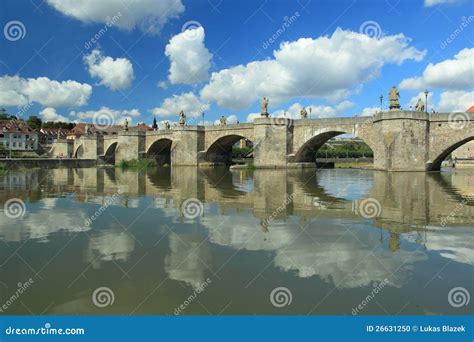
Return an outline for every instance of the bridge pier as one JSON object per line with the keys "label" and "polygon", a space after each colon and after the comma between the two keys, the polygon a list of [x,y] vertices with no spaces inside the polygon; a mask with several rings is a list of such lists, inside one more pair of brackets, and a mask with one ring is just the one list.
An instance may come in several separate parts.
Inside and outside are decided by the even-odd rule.
{"label": "bridge pier", "polygon": [[119,163],[122,161],[126,161],[135,159],[137,160],[142,158],[145,150],[145,138],[146,134],[142,131],[123,131],[118,134],[117,139],[117,145],[115,153],[115,162]]}
{"label": "bridge pier", "polygon": [[284,168],[288,166],[287,157],[291,152],[293,139],[293,120],[285,118],[258,118],[254,120],[254,166],[257,168]]}

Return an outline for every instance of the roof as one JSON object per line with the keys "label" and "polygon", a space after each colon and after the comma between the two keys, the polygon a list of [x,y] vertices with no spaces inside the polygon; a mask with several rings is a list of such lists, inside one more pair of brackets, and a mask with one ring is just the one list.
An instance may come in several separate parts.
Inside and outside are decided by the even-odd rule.
{"label": "roof", "polygon": [[24,122],[19,120],[0,120],[0,132],[17,133],[30,134],[35,132],[33,129]]}
{"label": "roof", "polygon": [[40,133],[50,136],[57,136],[58,134],[58,133],[62,136],[66,136],[69,132],[71,130],[64,128],[41,128]]}
{"label": "roof", "polygon": [[470,108],[465,111],[469,113],[474,113],[474,106],[471,106]]}
{"label": "roof", "polygon": [[68,135],[84,135],[86,132],[86,125],[88,129],[88,130],[91,134],[106,135],[111,135],[115,133],[115,134],[122,129],[122,126],[116,125],[98,125],[82,123],[77,123],[75,127],[68,132]]}

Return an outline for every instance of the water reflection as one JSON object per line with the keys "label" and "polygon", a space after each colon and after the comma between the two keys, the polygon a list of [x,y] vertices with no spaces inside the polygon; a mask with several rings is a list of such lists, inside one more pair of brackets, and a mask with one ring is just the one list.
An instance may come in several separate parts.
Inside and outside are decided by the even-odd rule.
{"label": "water reflection", "polygon": [[[26,214],[20,219],[9,218],[5,212],[0,212],[0,258],[2,290],[1,298],[6,299],[17,282],[35,276],[35,285],[22,300],[36,313],[72,314],[76,313],[169,314],[210,276],[214,282],[186,312],[194,314],[216,313],[225,308],[226,314],[281,313],[350,314],[376,283],[384,281],[388,284],[377,300],[365,309],[366,314],[394,313],[402,309],[404,314],[427,313],[464,313],[470,306],[453,311],[444,299],[451,287],[462,286],[471,290],[474,259],[472,244],[474,216],[474,178],[468,172],[420,173],[390,173],[361,170],[260,170],[252,172],[179,167],[140,172],[124,171],[117,169],[63,169],[11,172],[0,179],[0,200],[2,204],[12,197],[21,198],[26,204]],[[282,283],[293,291],[295,303],[285,311],[275,311],[268,299],[269,291]],[[91,303],[90,296],[94,289],[105,285],[113,289],[117,300],[117,305],[100,310]],[[203,216],[190,220],[183,214],[182,205],[189,197],[203,202]],[[362,214],[358,208],[366,198],[378,204],[380,209],[373,218]],[[7,313],[25,313],[25,309],[20,303],[12,304]]]}

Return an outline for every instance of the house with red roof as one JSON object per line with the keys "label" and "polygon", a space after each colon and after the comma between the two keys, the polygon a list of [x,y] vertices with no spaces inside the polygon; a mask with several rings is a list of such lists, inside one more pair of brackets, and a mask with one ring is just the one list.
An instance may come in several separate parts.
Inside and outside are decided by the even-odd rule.
{"label": "house with red roof", "polygon": [[12,151],[36,151],[38,148],[38,133],[24,122],[19,120],[0,120],[0,146],[3,150]]}

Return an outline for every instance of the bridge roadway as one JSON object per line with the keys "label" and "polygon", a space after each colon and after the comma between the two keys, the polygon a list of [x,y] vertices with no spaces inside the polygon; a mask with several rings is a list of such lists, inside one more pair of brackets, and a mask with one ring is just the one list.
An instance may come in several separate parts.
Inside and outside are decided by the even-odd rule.
{"label": "bridge roadway", "polygon": [[148,132],[121,132],[115,136],[84,136],[75,140],[55,140],[51,154],[73,155],[81,159],[103,159],[107,162],[116,163],[125,160],[148,158],[156,159],[160,164],[170,164],[174,166],[188,166],[230,164],[232,155],[232,146],[241,139],[251,140],[254,145],[254,167],[259,168],[296,168],[314,166],[316,151],[331,138],[343,134],[350,134],[366,142],[374,153],[374,169],[388,171],[426,171],[439,170],[442,162],[452,151],[467,142],[474,139],[474,113],[440,113],[432,114],[408,111],[390,111],[377,114],[371,117],[361,117],[293,120],[285,118],[258,118],[251,123],[222,126],[194,126]]}

